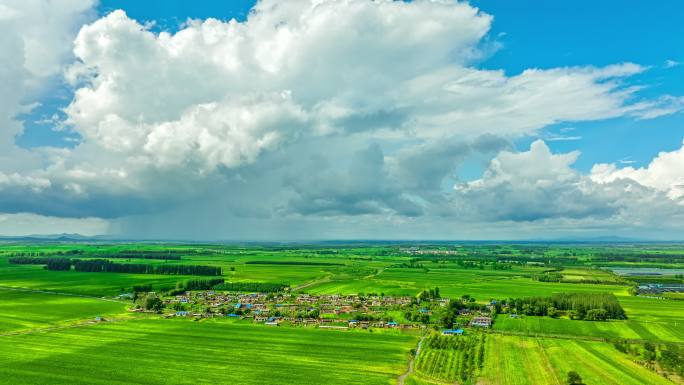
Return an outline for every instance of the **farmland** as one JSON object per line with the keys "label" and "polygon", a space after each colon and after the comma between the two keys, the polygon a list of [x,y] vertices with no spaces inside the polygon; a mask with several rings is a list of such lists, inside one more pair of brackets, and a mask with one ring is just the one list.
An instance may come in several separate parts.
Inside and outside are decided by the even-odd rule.
{"label": "farmland", "polygon": [[[504,244],[432,245],[356,244],[346,245],[219,245],[123,243],[15,243],[0,244],[0,359],[10,364],[0,368],[0,383],[106,384],[111,383],[167,383],[396,384],[565,384],[569,372],[577,372],[586,384],[682,384],[681,348],[684,344],[684,306],[676,289],[682,281],[680,274],[662,274],[662,269],[684,265],[684,247],[677,245],[520,245]],[[612,272],[615,267],[639,269],[640,275],[619,275]],[[641,293],[642,282],[651,286]]]}
{"label": "farmland", "polygon": [[0,333],[53,326],[88,318],[121,314],[125,312],[126,304],[121,302],[109,301],[93,298],[88,298],[66,295],[15,290],[7,289],[0,287],[0,293],[3,299],[0,303]]}
{"label": "farmland", "polygon": [[284,384],[344,384],[351,383],[388,384],[402,372],[407,352],[415,342],[415,337],[392,333],[343,333],[313,329],[273,328],[217,322],[198,323],[189,321],[138,320],[62,330],[45,334],[28,334],[5,337],[0,348],[0,360],[13,363],[0,367],[0,384],[31,383],[86,384],[161,384],[226,383],[263,384],[265,379]]}
{"label": "farmland", "polygon": [[578,372],[587,384],[613,384],[617,385],[640,384],[672,384],[669,380],[665,379],[632,361],[609,345],[600,342],[505,336],[490,336],[487,343],[487,350],[490,354],[486,361],[481,383],[486,384],[516,385],[535,384],[564,384],[567,372],[572,370]]}

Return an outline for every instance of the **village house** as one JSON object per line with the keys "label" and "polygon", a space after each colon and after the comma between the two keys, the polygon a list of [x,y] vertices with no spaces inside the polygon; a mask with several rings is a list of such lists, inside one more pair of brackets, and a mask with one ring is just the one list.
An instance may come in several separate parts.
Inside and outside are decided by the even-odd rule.
{"label": "village house", "polygon": [[471,321],[470,325],[474,327],[491,327],[492,323],[492,319],[489,317],[474,317]]}

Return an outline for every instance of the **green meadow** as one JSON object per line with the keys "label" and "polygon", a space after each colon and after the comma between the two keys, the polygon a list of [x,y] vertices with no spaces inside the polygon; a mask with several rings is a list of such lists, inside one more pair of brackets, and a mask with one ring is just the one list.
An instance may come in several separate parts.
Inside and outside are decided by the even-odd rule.
{"label": "green meadow", "polygon": [[609,344],[599,342],[561,339],[535,338],[491,335],[487,342],[487,356],[479,385],[507,385],[566,384],[567,372],[572,371],[579,372],[585,384],[608,385],[638,385],[649,384],[658,385],[672,384],[672,382],[633,361],[630,357],[619,352]]}
{"label": "green meadow", "polygon": [[117,301],[57,294],[21,291],[0,287],[0,333],[62,325],[66,323],[86,319],[92,319],[97,316],[107,316],[119,315],[125,312],[127,304]]}
{"label": "green meadow", "polygon": [[[394,384],[415,385],[438,384],[484,385],[507,384],[565,384],[568,371],[577,371],[587,385],[620,384],[684,384],[681,378],[642,358],[642,349],[628,354],[615,348],[616,340],[638,345],[684,346],[684,305],[679,294],[634,295],[640,278],[617,276],[609,268],[616,266],[631,268],[679,266],[684,263],[684,247],[677,245],[501,245],[487,244],[418,246],[407,249],[408,245],[233,245],[116,243],[99,244],[49,242],[40,244],[16,243],[0,244],[0,361],[0,384]],[[456,300],[468,294],[477,308],[484,308],[491,300],[506,301],[511,298],[548,297],[556,293],[613,293],[627,318],[602,321],[572,320],[565,312],[553,317],[498,314],[482,339],[474,339],[463,320],[459,325],[466,328],[467,342],[454,347],[426,346],[417,357],[411,356],[420,338],[443,330],[439,308],[430,316],[427,327],[404,332],[382,329],[344,331],[292,326],[271,327],[226,319],[165,319],[161,315],[129,312],[136,305],[130,300],[118,300],[118,294],[131,293],[135,286],[149,285],[154,292],[165,292],[188,280],[219,278],[231,283],[284,284],[295,294],[379,294],[417,297],[424,290],[438,287],[442,297]],[[10,263],[10,257],[32,258],[107,259],[116,264],[185,265],[221,267],[221,276],[172,275],[48,270],[41,265]],[[411,313],[399,308],[385,309],[384,315],[400,323],[410,322]],[[681,282],[681,278],[651,276],[642,278],[648,283]],[[95,322],[95,317],[104,317],[106,322]],[[419,249],[433,252],[415,253]]]}
{"label": "green meadow", "polygon": [[508,317],[505,313],[497,317],[493,330],[504,332],[512,332],[531,336],[540,335],[547,335],[587,337],[597,339],[634,339],[654,341],[676,342],[680,343],[684,342],[684,319],[677,322],[644,322],[632,320],[617,320],[601,322],[577,320],[572,320],[565,318],[556,319],[547,317],[523,316],[516,319]]}
{"label": "green meadow", "polygon": [[437,286],[445,296],[458,297],[468,294],[480,300],[499,299],[508,298],[512,296],[544,296],[559,292],[591,292],[604,291],[618,293],[626,292],[626,286],[610,285],[539,282],[530,279],[531,275],[541,270],[537,268],[524,268],[502,271],[449,268],[436,268],[425,271],[421,269],[409,269],[387,268],[374,275],[368,277],[346,280],[335,279],[317,284],[307,288],[308,292],[319,294],[333,294],[340,293],[344,294],[369,293],[382,293],[395,295],[414,294],[426,288]]}
{"label": "green meadow", "polygon": [[415,345],[416,337],[397,333],[378,333],[329,331],[306,328],[276,328],[220,322],[196,322],[181,320],[133,320],[72,328],[45,333],[5,336],[0,347],[0,361],[12,364],[0,366],[0,383],[7,384],[29,383],[74,384],[238,384],[262,384],[267,383],[290,384],[392,384],[406,367],[409,349]]}

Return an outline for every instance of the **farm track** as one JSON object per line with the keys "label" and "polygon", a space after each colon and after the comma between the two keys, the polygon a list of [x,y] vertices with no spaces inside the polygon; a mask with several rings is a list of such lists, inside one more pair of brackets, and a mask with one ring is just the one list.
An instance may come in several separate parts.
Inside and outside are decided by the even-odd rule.
{"label": "farm track", "polygon": [[28,292],[46,294],[67,296],[85,298],[92,299],[109,302],[120,303],[126,303],[126,301],[119,300],[101,297],[78,294],[58,292],[33,289],[18,287],[0,286],[0,290],[8,290],[24,292]]}
{"label": "farm track", "polygon": [[330,282],[332,279],[332,274],[329,275],[323,278],[314,280],[303,284],[296,287],[292,289],[292,293],[315,285],[322,283]]}
{"label": "farm track", "polygon": [[543,363],[546,368],[548,372],[552,374],[556,384],[562,384],[562,383],[558,378],[557,374],[553,367],[553,366],[550,361],[549,357],[545,349],[542,344],[541,340],[537,339],[536,341],[539,348],[540,355],[542,359]]}
{"label": "farm track", "polygon": [[124,322],[132,320],[134,318],[110,318],[105,321],[81,320],[74,323],[56,326],[23,330],[14,331],[10,332],[0,333],[0,338],[4,337],[22,335],[27,335],[41,333],[45,333],[62,330],[76,328],[92,326],[105,323]]}
{"label": "farm track", "polygon": [[398,377],[398,385],[404,385],[405,381],[406,378],[413,372],[415,360],[416,360],[420,353],[422,344],[426,336],[422,336],[419,341],[417,347],[415,355],[413,355],[409,361],[408,370]]}

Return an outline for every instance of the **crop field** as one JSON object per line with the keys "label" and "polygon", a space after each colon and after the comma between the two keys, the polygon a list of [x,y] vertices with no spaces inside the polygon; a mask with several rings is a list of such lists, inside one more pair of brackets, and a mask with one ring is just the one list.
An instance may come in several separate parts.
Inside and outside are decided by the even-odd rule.
{"label": "crop field", "polygon": [[469,383],[473,382],[480,370],[484,362],[485,334],[478,334],[459,336],[458,337],[433,335],[426,338],[423,342],[420,355],[416,361],[416,372],[420,375],[433,379],[450,382]]}
{"label": "crop field", "polygon": [[19,291],[0,287],[0,295],[2,299],[0,303],[0,333],[59,325],[66,322],[101,316],[107,316],[124,313],[127,304],[119,302],[65,295]]}
{"label": "crop field", "polygon": [[681,323],[655,322],[644,322],[629,320],[617,320],[600,322],[564,319],[560,318],[556,319],[547,317],[525,316],[514,319],[504,314],[497,317],[497,321],[494,325],[494,330],[520,333],[528,335],[545,335],[582,336],[603,339],[615,339],[619,338],[628,339],[640,339],[653,341],[684,342],[684,330]]}
{"label": "crop field", "polygon": [[481,300],[486,300],[494,298],[507,298],[513,295],[520,296],[543,296],[559,292],[594,292],[603,291],[623,294],[626,290],[626,286],[614,285],[582,284],[546,282],[533,281],[529,276],[540,269],[523,269],[511,271],[482,271],[474,269],[458,269],[450,268],[429,270],[388,268],[369,278],[346,280],[336,280],[325,282],[310,287],[306,290],[311,293],[328,294],[340,293],[345,294],[353,294],[361,292],[372,292],[399,295],[415,293],[429,287],[437,286],[445,296],[457,297],[467,294]]}
{"label": "crop field", "polygon": [[[437,384],[566,384],[568,371],[577,371],[585,384],[684,384],[676,372],[677,357],[663,355],[668,346],[684,346],[684,304],[679,293],[639,293],[638,285],[682,282],[676,273],[662,277],[618,276],[609,269],[619,264],[635,268],[666,268],[684,264],[684,248],[680,245],[508,245],[479,244],[451,246],[439,245],[410,247],[393,245],[329,246],[287,245],[245,246],[124,243],[100,244],[51,242],[0,244],[0,361],[0,384],[181,384],[185,383],[374,384],[432,385]],[[542,302],[540,310],[522,305],[553,296],[608,297],[624,311],[618,318],[591,320],[587,308],[579,315],[574,308],[552,309]],[[273,301],[256,314],[228,300],[216,304],[208,293],[222,290]],[[492,327],[475,330],[471,323],[475,316],[491,317]],[[332,298],[366,298],[364,303],[328,305]],[[438,332],[451,328],[466,328],[464,336],[442,336]],[[299,297],[327,297],[298,309]],[[113,270],[84,271],[76,266],[115,266]],[[281,318],[279,327],[263,325],[269,318]],[[367,321],[369,329],[352,326],[358,319]],[[621,343],[633,344],[632,350],[617,350]],[[413,355],[421,337],[424,342],[418,356]],[[656,350],[647,358],[643,353],[649,345]]]}
{"label": "crop field", "polygon": [[573,282],[577,283],[597,281],[620,283],[620,279],[609,271],[598,269],[568,268],[570,269],[564,269],[560,272],[562,275],[563,282]]}
{"label": "crop field", "polygon": [[585,384],[610,385],[672,384],[672,382],[637,364],[628,357],[614,349],[611,345],[601,342],[504,336],[490,335],[487,342],[485,366],[480,381],[483,385],[565,384],[567,371],[579,372]]}
{"label": "crop field", "polygon": [[112,296],[130,289],[133,285],[151,284],[155,286],[167,286],[171,287],[180,279],[190,279],[188,277],[136,274],[95,273],[52,271],[46,271],[39,266],[24,266],[13,267],[0,273],[0,281],[3,286],[41,290],[97,296]]}
{"label": "crop field", "polygon": [[406,366],[408,351],[415,343],[417,337],[396,333],[374,333],[329,331],[297,328],[277,328],[216,322],[146,320],[101,324],[52,332],[4,337],[0,350],[0,361],[13,364],[0,366],[0,383],[118,384],[206,384],[227,383],[260,384],[266,382],[283,384],[392,384]]}

